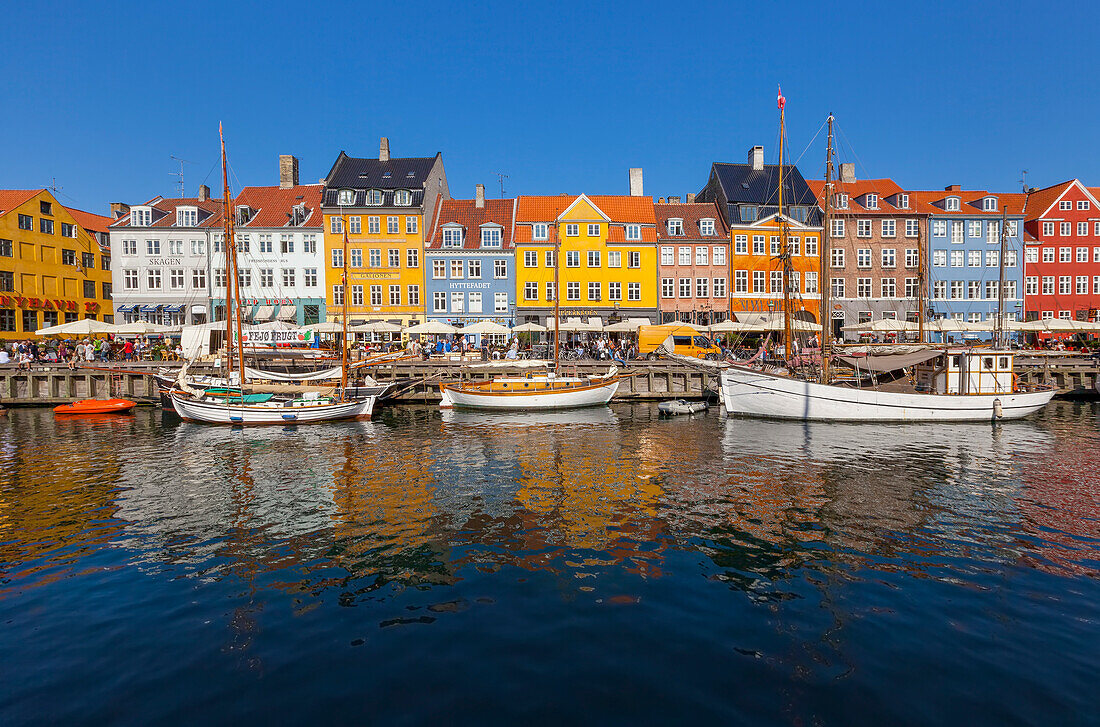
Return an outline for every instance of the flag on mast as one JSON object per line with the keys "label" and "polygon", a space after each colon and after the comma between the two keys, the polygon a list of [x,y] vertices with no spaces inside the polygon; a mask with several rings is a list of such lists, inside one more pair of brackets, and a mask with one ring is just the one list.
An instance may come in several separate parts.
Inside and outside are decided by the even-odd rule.
{"label": "flag on mast", "polygon": [[782,95],[781,86],[779,86],[778,91],[777,104],[779,110],[783,110],[785,106],[785,97]]}

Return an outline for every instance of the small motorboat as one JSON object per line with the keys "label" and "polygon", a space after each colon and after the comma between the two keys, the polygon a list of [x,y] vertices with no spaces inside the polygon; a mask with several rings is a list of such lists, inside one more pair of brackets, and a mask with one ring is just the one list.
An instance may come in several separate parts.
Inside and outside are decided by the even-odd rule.
{"label": "small motorboat", "polygon": [[701,401],[696,401],[692,402],[682,399],[659,402],[658,406],[659,414],[662,416],[667,417],[684,414],[693,414],[706,411],[708,408],[708,403]]}
{"label": "small motorboat", "polygon": [[110,414],[119,413],[128,413],[136,406],[136,402],[124,399],[108,399],[104,400],[94,399],[86,399],[58,406],[53,409],[54,413],[60,415]]}

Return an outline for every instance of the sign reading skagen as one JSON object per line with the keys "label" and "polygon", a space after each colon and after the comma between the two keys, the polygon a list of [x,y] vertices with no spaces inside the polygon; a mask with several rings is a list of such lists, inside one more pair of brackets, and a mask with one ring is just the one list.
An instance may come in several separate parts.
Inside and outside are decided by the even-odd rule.
{"label": "sign reading skagen", "polygon": [[149,265],[156,266],[181,266],[185,263],[182,258],[149,258],[147,261]]}

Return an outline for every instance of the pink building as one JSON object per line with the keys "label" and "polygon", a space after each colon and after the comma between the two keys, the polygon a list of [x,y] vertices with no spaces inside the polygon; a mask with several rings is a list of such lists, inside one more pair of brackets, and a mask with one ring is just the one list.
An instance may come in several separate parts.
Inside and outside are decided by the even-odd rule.
{"label": "pink building", "polygon": [[730,244],[729,230],[715,202],[697,203],[690,194],[688,203],[680,203],[679,197],[670,197],[666,203],[662,197],[655,205],[658,237],[658,302],[660,322],[686,321],[706,325],[727,319],[729,314]]}

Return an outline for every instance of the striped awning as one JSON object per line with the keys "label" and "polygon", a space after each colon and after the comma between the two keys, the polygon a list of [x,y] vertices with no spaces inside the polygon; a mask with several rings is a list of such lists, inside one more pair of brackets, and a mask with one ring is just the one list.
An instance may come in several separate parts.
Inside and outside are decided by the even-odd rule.
{"label": "striped awning", "polygon": [[297,316],[297,306],[293,305],[284,305],[280,307],[276,319],[284,321],[296,320]]}
{"label": "striped awning", "polygon": [[139,310],[144,313],[149,313],[156,312],[162,307],[159,305],[142,305]]}
{"label": "striped awning", "polygon": [[132,312],[139,307],[136,305],[119,305],[116,310],[120,313],[127,313]]}
{"label": "striped awning", "polygon": [[251,318],[256,321],[267,321],[273,319],[275,312],[275,306],[267,305],[261,305],[256,308]]}
{"label": "striped awning", "polygon": [[166,305],[162,307],[163,312],[170,313],[178,313],[184,311],[184,305],[180,304],[181,305]]}

